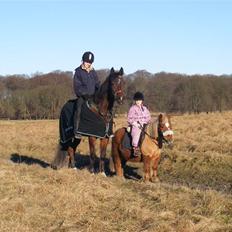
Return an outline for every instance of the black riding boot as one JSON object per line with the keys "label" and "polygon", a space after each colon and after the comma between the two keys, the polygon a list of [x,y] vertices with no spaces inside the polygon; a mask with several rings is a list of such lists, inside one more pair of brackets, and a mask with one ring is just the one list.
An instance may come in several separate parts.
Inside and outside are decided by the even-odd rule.
{"label": "black riding boot", "polygon": [[84,99],[81,97],[80,96],[77,100],[77,107],[74,117],[74,134],[75,138],[80,139],[81,139],[81,135],[82,134],[78,133],[78,131],[80,120],[81,112],[82,104],[84,103]]}

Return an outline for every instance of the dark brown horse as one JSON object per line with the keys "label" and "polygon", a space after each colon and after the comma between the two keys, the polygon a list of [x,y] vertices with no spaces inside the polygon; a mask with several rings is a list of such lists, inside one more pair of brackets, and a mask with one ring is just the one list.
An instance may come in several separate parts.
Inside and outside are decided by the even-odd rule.
{"label": "dark brown horse", "polygon": [[[112,68],[109,75],[100,87],[99,91],[95,94],[92,106],[93,106],[91,110],[96,114],[103,118],[106,123],[112,120],[113,114],[113,107],[116,100],[119,104],[122,104],[124,93],[123,89],[124,85],[123,74],[123,67],[118,71],[116,71]],[[75,168],[75,160],[74,158],[76,149],[79,144],[81,140],[73,137],[72,139],[67,141],[66,143],[60,144],[57,151],[53,162],[52,163],[52,168],[60,168],[66,165],[72,168]],[[96,144],[97,138],[92,136],[88,136],[90,153],[90,171],[92,172],[96,171],[94,169],[96,158],[97,158],[96,153]],[[106,149],[109,141],[109,137],[100,138],[100,156],[99,171],[105,173],[104,166],[105,163]]]}
{"label": "dark brown horse", "polygon": [[144,175],[143,177],[145,181],[158,181],[157,171],[161,153],[161,149],[164,142],[170,145],[173,141],[173,134],[171,122],[170,117],[163,113],[160,113],[158,117],[151,123],[143,128],[141,134],[139,145],[142,155],[137,157],[134,157],[131,149],[123,147],[123,141],[125,133],[127,133],[126,128],[121,128],[116,131],[113,139],[112,140],[112,157],[114,165],[115,170],[117,175],[122,177],[124,173],[123,172],[123,168],[127,161],[139,162],[143,162],[144,166]]}

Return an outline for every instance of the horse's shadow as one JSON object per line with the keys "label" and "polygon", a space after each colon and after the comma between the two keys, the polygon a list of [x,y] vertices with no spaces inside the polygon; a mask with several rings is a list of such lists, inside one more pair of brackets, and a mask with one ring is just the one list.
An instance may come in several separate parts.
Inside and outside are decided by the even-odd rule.
{"label": "horse's shadow", "polygon": [[[42,167],[42,168],[46,168],[51,166],[50,164],[40,159],[31,157],[32,156],[21,155],[17,153],[14,153],[10,155],[10,160],[15,163],[19,164],[23,163],[29,165],[37,164],[38,165]],[[89,156],[87,155],[76,154],[75,157],[75,167],[79,169],[83,169],[88,167],[90,163],[89,158]],[[97,164],[96,162],[96,166],[97,168]],[[96,161],[99,162],[99,160]]]}
{"label": "horse's shadow", "polygon": [[17,153],[12,153],[14,154],[11,154],[10,160],[15,163],[24,163],[28,165],[30,165],[37,164],[43,168],[46,168],[50,166],[50,164],[46,162],[39,159],[23,155],[21,155]]}
{"label": "horse's shadow", "polygon": [[[90,166],[90,156],[88,155],[83,155],[79,153],[75,154],[75,167],[78,169],[83,169],[87,168],[87,170]],[[126,179],[131,179],[138,180],[142,178],[137,172],[138,167],[133,167],[126,165],[124,167],[124,175]],[[104,166],[105,174],[109,177],[111,177],[115,175],[115,171],[114,173],[110,168],[110,161],[107,157],[105,160],[105,168]],[[96,173],[100,172],[99,171],[99,166],[100,158],[98,157],[95,158],[94,168]]]}
{"label": "horse's shadow", "polygon": [[126,165],[124,167],[124,176],[126,179],[139,180],[143,177],[137,173],[139,168],[138,167],[134,167]]}
{"label": "horse's shadow", "polygon": [[[32,165],[36,164],[43,168],[47,168],[51,166],[50,164],[40,159],[31,157],[32,156],[21,155],[17,153],[13,153],[10,157],[10,160],[15,163],[19,164],[23,163],[28,165]],[[83,155],[79,153],[75,155],[75,167],[78,169],[88,169],[90,165],[90,159],[89,155]],[[124,166],[124,170],[125,178],[128,179],[132,179],[136,180],[141,179],[141,176],[135,171],[139,168],[135,167],[132,167],[127,165]],[[110,170],[109,159],[106,158],[105,163],[105,172],[107,176],[113,176],[116,174]],[[99,157],[96,157],[94,167],[96,171],[97,172],[98,172],[99,162],[100,161]]]}
{"label": "horse's shadow", "polygon": [[[88,155],[83,155],[79,153],[75,154],[75,167],[78,169],[85,169],[85,168],[89,169],[90,165],[90,156]],[[114,173],[110,170],[109,163],[110,163],[108,158],[106,158],[105,161],[105,167],[104,165],[105,174],[108,176],[112,176],[113,174]],[[99,157],[95,157],[94,167],[95,173],[98,173],[99,171],[99,167],[100,159]]]}
{"label": "horse's shadow", "polygon": [[[75,167],[78,169],[84,169],[89,167],[90,163],[90,159],[89,155],[83,155],[79,153],[78,153],[76,154],[75,155]],[[99,162],[99,160],[96,161]],[[97,165],[96,163],[95,166]]]}

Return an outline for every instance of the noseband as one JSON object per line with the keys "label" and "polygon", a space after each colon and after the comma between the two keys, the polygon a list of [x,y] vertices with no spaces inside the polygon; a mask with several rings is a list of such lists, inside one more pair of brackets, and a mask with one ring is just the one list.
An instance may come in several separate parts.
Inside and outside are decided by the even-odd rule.
{"label": "noseband", "polygon": [[123,91],[122,90],[122,79],[123,81],[122,76],[118,76],[117,79],[118,79],[116,84],[116,88],[114,92],[114,97],[122,98]]}
{"label": "noseband", "polygon": [[173,135],[174,134],[170,127],[170,124],[168,122],[164,123],[159,122],[158,128],[158,132],[159,136],[161,136],[163,141],[169,144],[171,142],[169,141],[165,138],[165,137],[169,135]]}

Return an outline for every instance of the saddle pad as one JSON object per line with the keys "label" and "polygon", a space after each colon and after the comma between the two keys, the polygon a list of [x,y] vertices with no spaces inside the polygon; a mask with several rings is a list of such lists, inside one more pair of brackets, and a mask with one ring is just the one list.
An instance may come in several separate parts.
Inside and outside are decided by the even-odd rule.
{"label": "saddle pad", "polygon": [[[99,116],[88,108],[87,104],[83,103],[82,108],[79,127],[78,130],[79,133],[85,136],[93,136],[99,138],[106,138],[104,137],[109,136],[113,133],[112,132],[113,121],[111,119],[111,122],[106,124],[103,119],[103,118]],[[77,107],[76,99],[73,99],[66,102],[61,111],[60,117],[59,121],[60,143],[65,143],[74,137],[74,118],[75,112],[78,106]]]}
{"label": "saddle pad", "polygon": [[112,134],[112,119],[110,123],[105,123],[105,122],[102,117],[101,117],[92,111],[88,108],[87,104],[83,104],[82,107],[81,115],[80,120],[78,131],[78,133],[82,134],[82,135],[98,137],[99,138],[103,138]]}
{"label": "saddle pad", "polygon": [[122,143],[122,147],[126,149],[132,149],[132,139],[131,134],[127,132],[127,129],[124,135]]}

